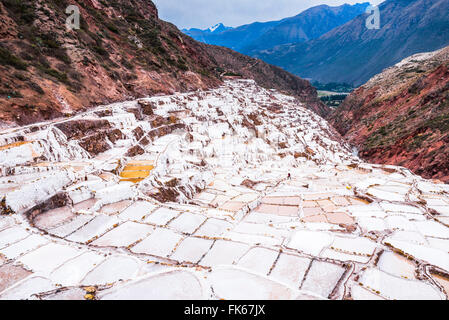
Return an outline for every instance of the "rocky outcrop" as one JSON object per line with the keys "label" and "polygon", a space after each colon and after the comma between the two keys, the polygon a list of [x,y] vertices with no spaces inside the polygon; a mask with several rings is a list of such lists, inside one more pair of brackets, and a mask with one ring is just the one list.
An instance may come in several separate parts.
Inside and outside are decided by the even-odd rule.
{"label": "rocky outcrop", "polygon": [[110,145],[108,144],[108,140],[114,142],[124,138],[123,132],[116,128],[112,128],[110,122],[104,119],[92,119],[88,120],[75,120],[56,124],[56,127],[64,133],[68,139],[74,139],[79,140],[79,145],[92,155],[96,155],[110,149]]}
{"label": "rocky outcrop", "polygon": [[393,67],[374,77],[367,83],[354,91],[334,113],[329,118],[332,125],[352,144],[359,148],[359,155],[372,162],[400,165],[408,168],[426,178],[439,179],[449,183],[449,46],[439,51],[411,56]]}
{"label": "rocky outcrop", "polygon": [[[217,87],[222,83],[222,75],[240,68],[241,64],[250,65],[257,61],[240,55],[232,65],[224,64],[220,59],[227,56],[235,58],[232,52],[219,48],[211,50],[208,46],[198,43],[178,30],[175,26],[159,19],[156,8],[150,0],[120,0],[106,1],[78,0],[74,1],[60,0],[26,0],[20,1],[0,0],[0,72],[1,76],[0,91],[0,127],[28,124],[64,116],[69,116],[93,106],[163,93],[167,94]],[[263,70],[245,72],[245,77],[259,80],[264,87],[282,89],[305,100],[315,98],[309,83],[280,69],[273,73],[274,67],[266,65]],[[69,4],[78,6],[81,14],[80,30],[67,31],[65,24],[67,18],[66,9]],[[151,113],[151,108],[145,107],[143,112]],[[141,118],[137,109],[136,118]]]}
{"label": "rocky outcrop", "polygon": [[24,213],[24,214],[28,219],[32,220],[34,219],[42,213],[50,210],[66,206],[67,205],[71,204],[71,200],[67,194],[63,192],[59,192],[47,200],[35,206]]}
{"label": "rocky outcrop", "polygon": [[78,139],[85,136],[98,131],[111,128],[109,121],[102,119],[94,119],[90,120],[75,120],[56,124],[56,127],[62,131],[66,136],[69,139],[75,138]]}
{"label": "rocky outcrop", "polygon": [[155,106],[149,101],[142,100],[138,100],[138,103],[141,108],[142,113],[146,115],[153,115],[153,109],[157,106]]}

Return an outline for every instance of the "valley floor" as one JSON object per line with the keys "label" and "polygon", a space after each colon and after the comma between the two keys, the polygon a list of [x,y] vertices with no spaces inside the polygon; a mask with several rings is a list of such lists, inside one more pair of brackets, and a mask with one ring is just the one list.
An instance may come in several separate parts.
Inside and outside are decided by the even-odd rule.
{"label": "valley floor", "polygon": [[219,89],[103,106],[72,118],[0,132],[0,242],[0,299],[385,299],[447,299],[449,292],[449,186],[423,179],[400,167],[366,164],[356,158],[325,121],[300,105],[292,98],[258,87],[253,81],[230,81]]}

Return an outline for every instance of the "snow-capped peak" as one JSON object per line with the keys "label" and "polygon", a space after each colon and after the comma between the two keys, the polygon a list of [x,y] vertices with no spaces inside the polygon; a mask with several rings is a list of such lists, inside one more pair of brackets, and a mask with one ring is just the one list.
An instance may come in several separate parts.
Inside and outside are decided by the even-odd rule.
{"label": "snow-capped peak", "polygon": [[219,23],[207,29],[208,31],[212,33],[214,32],[218,32],[223,31],[229,29],[229,27],[224,26],[223,23]]}

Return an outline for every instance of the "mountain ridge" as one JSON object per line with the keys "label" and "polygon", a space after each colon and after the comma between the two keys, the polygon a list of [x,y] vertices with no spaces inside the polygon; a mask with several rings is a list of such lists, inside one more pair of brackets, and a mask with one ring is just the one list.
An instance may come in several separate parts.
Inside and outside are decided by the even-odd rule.
{"label": "mountain ridge", "polygon": [[222,32],[226,30],[233,29],[232,27],[228,27],[224,25],[224,24],[220,22],[206,29],[192,28],[187,29],[185,28],[181,30],[181,31],[185,33],[195,31],[213,33],[217,33]]}
{"label": "mountain ridge", "polygon": [[287,43],[293,43],[310,40],[318,37],[330,30],[346,22],[365,11],[370,3],[366,2],[353,5],[346,4],[339,6],[318,5],[308,9],[294,16],[274,21],[250,23],[217,33],[210,33],[208,29],[202,30],[196,29],[184,30],[182,31],[199,41],[209,44],[224,46],[245,54],[251,55],[257,51],[269,49],[275,46]]}

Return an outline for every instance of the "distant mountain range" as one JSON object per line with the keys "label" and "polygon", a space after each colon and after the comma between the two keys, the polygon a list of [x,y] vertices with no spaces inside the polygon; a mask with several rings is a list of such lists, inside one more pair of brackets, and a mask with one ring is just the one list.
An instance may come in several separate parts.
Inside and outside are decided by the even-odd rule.
{"label": "distant mountain range", "polygon": [[449,0],[387,0],[379,5],[381,25],[379,30],[366,28],[366,21],[369,15],[365,12],[370,3],[332,7],[322,5],[311,8],[294,17],[276,21],[249,24],[235,28],[226,28],[213,32],[209,30],[184,30],[185,33],[202,42],[224,46],[281,67],[286,70],[304,78],[325,83],[335,82],[340,83],[348,83],[354,86],[359,86],[376,74],[409,56],[419,52],[436,50],[449,45]]}
{"label": "distant mountain range", "polygon": [[209,28],[204,30],[195,28],[187,29],[183,29],[182,32],[190,36],[196,40],[204,43],[208,43],[208,38],[212,35],[220,34],[221,33],[228,30],[233,29],[232,27],[227,27],[222,24],[224,23],[219,23]]}
{"label": "distant mountain range", "polygon": [[262,50],[267,50],[279,45],[302,42],[317,38],[336,27],[345,23],[364,12],[370,3],[363,3],[352,5],[346,4],[338,7],[331,7],[326,5],[322,5],[311,8],[295,16],[276,21],[263,22],[257,22],[241,26],[234,28],[226,27],[221,23],[213,27],[203,30],[197,29],[181,30],[186,34],[199,41],[209,44],[224,46],[240,52],[246,54],[250,55]]}
{"label": "distant mountain range", "polygon": [[289,71],[300,76],[326,83],[331,82],[346,82],[357,86],[362,84],[376,74],[388,67],[415,53],[436,50],[449,45],[449,0],[388,0],[379,5],[381,25],[379,30],[365,28],[365,24],[368,14],[362,14],[347,23],[336,28],[316,39],[306,42],[279,46],[271,50],[261,52],[251,55],[270,63],[280,66]]}

